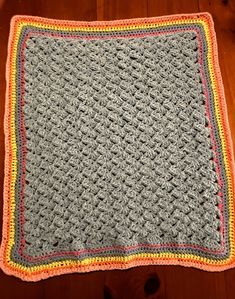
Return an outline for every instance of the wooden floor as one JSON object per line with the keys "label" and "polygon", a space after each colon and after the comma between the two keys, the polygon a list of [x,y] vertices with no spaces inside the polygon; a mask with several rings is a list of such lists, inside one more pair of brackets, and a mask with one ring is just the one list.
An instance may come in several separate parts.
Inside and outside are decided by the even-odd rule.
{"label": "wooden floor", "polygon": [[[10,18],[16,14],[27,14],[60,19],[83,20],[106,20],[126,18],[167,15],[173,14],[209,11],[213,15],[217,33],[220,63],[226,94],[230,124],[232,128],[233,139],[235,144],[235,110],[234,106],[235,96],[235,0],[229,0],[120,0],[0,0],[0,171],[0,187],[3,183],[4,149],[3,123],[5,87],[5,66]],[[101,299],[119,299],[123,298],[134,299],[144,298],[191,299],[197,298],[204,299],[235,299],[235,269],[219,273],[210,273],[190,268],[171,266],[151,266],[149,267],[139,267],[124,271],[104,271],[82,274],[64,275],[36,283],[27,283],[6,275],[0,271],[0,298],[5,299],[37,298],[43,299],[62,298]],[[0,214],[2,218],[2,204],[0,204]]]}

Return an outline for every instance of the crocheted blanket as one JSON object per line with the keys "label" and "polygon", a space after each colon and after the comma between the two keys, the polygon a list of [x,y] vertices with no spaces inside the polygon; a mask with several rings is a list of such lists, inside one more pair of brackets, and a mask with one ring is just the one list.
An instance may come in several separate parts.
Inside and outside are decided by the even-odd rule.
{"label": "crocheted blanket", "polygon": [[235,266],[234,213],[234,165],[231,139],[217,54],[217,46],[212,18],[208,13],[177,15],[163,17],[102,22],[78,22],[47,19],[37,17],[17,16],[12,19],[8,49],[5,127],[5,168],[3,234],[0,258],[1,269],[24,280],[34,281],[64,273],[111,269],[124,269],[138,265],[165,264],[189,266],[211,271],[219,271]]}

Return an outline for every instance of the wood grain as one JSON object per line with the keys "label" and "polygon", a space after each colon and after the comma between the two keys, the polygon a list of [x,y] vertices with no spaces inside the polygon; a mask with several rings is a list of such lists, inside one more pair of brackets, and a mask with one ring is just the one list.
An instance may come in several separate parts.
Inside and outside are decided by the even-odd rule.
{"label": "wood grain", "polygon": [[[235,145],[235,74],[234,70],[235,64],[235,1],[229,0],[126,0],[36,0],[0,0],[0,112],[0,184],[1,188],[0,193],[3,194],[2,189],[4,169],[4,142],[3,123],[5,88],[5,66],[10,18],[16,14],[27,14],[61,19],[84,20],[104,20],[139,17],[154,16],[205,11],[210,12],[214,18],[218,41],[220,64],[224,83],[230,124]],[[220,273],[210,273],[190,268],[171,266],[150,266],[148,267],[139,267],[127,270],[102,271],[83,274],[71,274],[52,278],[36,283],[27,283],[13,277],[8,276],[0,271],[0,298],[17,299],[37,298],[44,299],[58,298],[105,299],[118,299],[122,298],[135,299],[147,298],[188,299],[235,299],[235,270],[230,270]],[[0,214],[2,218],[2,204],[0,204]]]}

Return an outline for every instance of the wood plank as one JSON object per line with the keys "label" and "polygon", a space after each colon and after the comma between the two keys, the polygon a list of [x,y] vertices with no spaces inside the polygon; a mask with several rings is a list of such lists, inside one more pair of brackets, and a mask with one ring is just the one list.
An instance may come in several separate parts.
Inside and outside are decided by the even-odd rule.
{"label": "wood plank", "polygon": [[97,0],[97,19],[100,20],[124,19],[128,18],[132,18],[143,17],[147,16],[147,0],[137,0],[133,1],[121,0]]}
{"label": "wood plank", "polygon": [[158,16],[174,14],[193,13],[198,11],[198,0],[189,0],[191,1],[180,0],[174,1],[176,0],[160,1],[152,0],[148,0],[148,15],[149,17],[154,16]]}

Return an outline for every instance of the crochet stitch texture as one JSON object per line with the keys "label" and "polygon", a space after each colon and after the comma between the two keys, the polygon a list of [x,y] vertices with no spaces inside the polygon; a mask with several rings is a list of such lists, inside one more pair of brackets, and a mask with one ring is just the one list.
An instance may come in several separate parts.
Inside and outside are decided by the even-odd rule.
{"label": "crochet stitch texture", "polygon": [[4,217],[3,238],[0,254],[0,265],[6,273],[15,275],[25,280],[36,280],[63,273],[88,271],[102,269],[126,268],[146,264],[177,264],[215,271],[223,270],[234,266],[234,182],[233,171],[234,163],[223,89],[218,65],[216,44],[211,16],[205,13],[199,14],[105,22],[69,22],[32,17],[16,16],[11,23],[11,35],[9,41],[7,101],[5,119],[6,147],[6,174],[4,186]]}
{"label": "crochet stitch texture", "polygon": [[97,40],[89,41],[39,37],[29,38],[26,44],[25,57],[25,99],[24,110],[27,150],[26,162],[25,211],[26,218],[24,225],[26,246],[24,251],[32,256],[46,254],[60,250],[76,250],[117,245],[134,245],[140,243],[169,243],[196,244],[212,249],[220,248],[221,237],[218,230],[220,226],[217,194],[219,189],[209,132],[205,115],[205,104],[198,62],[198,50],[195,33],[178,33],[163,36],[128,39]]}

